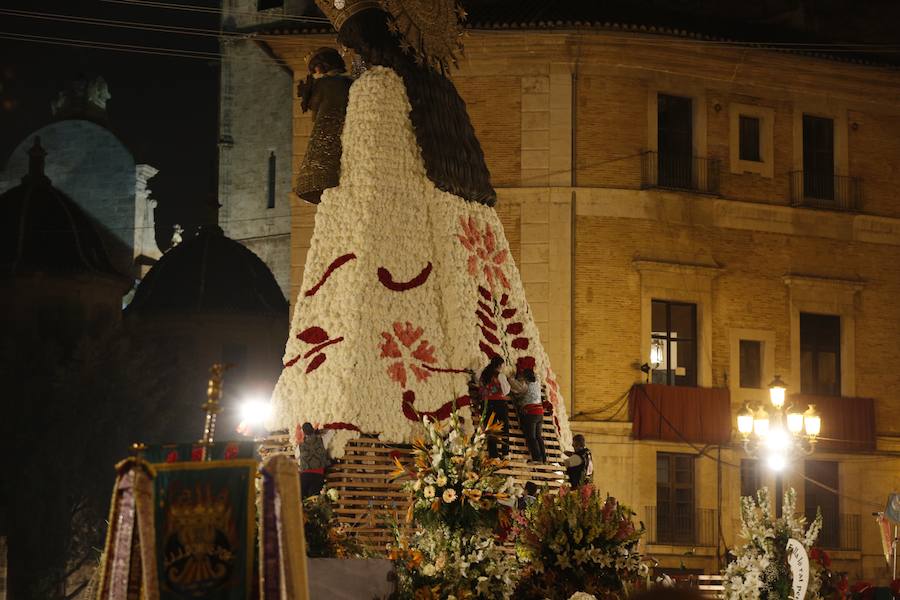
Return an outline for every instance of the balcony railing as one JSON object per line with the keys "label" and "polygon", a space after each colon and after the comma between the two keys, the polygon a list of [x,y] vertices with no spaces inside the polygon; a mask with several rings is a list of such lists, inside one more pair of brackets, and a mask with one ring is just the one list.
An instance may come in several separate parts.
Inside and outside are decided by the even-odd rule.
{"label": "balcony railing", "polygon": [[820,173],[812,171],[794,171],[790,173],[791,191],[791,202],[793,206],[798,206],[847,211],[860,211],[862,198],[861,187],[861,179],[857,177],[840,176],[829,173]]}
{"label": "balcony railing", "polygon": [[718,537],[718,524],[717,513],[716,509],[666,510],[661,511],[655,506],[646,506],[645,511],[647,524],[648,543],[657,544],[685,545],[699,547],[708,547],[716,545]]}
{"label": "balcony railing", "polygon": [[825,518],[817,543],[821,547],[828,550],[857,551],[861,549],[861,535],[860,514],[841,514],[831,519]]}
{"label": "balcony railing", "polygon": [[716,159],[712,159],[649,151],[642,152],[641,175],[642,189],[655,188],[661,188],[693,191],[697,192],[715,194],[719,194],[719,184],[720,162]]}

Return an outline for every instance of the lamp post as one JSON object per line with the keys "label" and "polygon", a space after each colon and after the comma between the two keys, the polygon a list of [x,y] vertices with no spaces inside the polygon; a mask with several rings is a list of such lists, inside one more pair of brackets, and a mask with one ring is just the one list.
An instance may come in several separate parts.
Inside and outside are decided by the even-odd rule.
{"label": "lamp post", "polygon": [[776,472],[784,469],[787,464],[798,457],[812,454],[821,430],[821,417],[817,414],[813,405],[809,405],[806,411],[786,403],[786,384],[777,374],[769,386],[769,405],[762,403],[754,410],[747,402],[737,416],[737,429],[742,438],[744,448],[748,455],[765,459],[769,467]]}

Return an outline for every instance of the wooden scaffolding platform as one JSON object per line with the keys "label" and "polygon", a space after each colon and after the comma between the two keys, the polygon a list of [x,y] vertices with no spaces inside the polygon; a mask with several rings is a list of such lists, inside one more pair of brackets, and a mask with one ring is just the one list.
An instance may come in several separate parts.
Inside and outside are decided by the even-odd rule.
{"label": "wooden scaffolding platform", "polygon": [[[339,496],[336,512],[342,524],[372,550],[384,551],[385,545],[393,540],[391,522],[403,524],[410,501],[409,495],[401,490],[403,481],[390,481],[389,474],[395,470],[394,457],[406,465],[411,464],[411,449],[408,445],[385,443],[372,436],[364,435],[347,443],[344,457],[334,463],[327,471],[326,487],[337,489]],[[510,430],[508,466],[498,472],[504,476],[512,476],[520,486],[531,480],[540,487],[559,488],[565,481],[564,457],[552,416],[545,415],[543,421],[543,435],[547,456],[547,464],[527,464],[530,457],[514,406],[510,400]],[[287,433],[279,433],[264,439],[259,453],[264,457],[277,453],[293,455],[293,446]]]}

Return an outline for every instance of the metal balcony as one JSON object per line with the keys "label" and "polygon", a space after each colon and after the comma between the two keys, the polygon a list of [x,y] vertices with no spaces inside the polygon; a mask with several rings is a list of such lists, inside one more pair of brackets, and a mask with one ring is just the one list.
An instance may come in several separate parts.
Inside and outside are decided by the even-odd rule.
{"label": "metal balcony", "polygon": [[805,207],[845,211],[860,211],[862,198],[861,187],[861,179],[857,177],[840,176],[829,173],[820,173],[812,171],[794,171],[790,174],[791,194],[791,205],[799,207]]}
{"label": "metal balcony", "polygon": [[641,189],[658,188],[689,191],[712,194],[719,194],[719,186],[720,162],[716,159],[712,159],[650,151],[644,151],[641,156]]}
{"label": "metal balcony", "polygon": [[647,539],[649,544],[661,544],[680,545],[698,547],[716,547],[718,536],[718,524],[717,513],[716,509],[670,510],[661,511],[655,506],[646,506],[645,511],[647,522]]}
{"label": "metal balcony", "polygon": [[818,539],[817,545],[827,550],[856,551],[861,550],[861,520],[859,514],[842,514],[838,515],[824,515],[823,526]]}

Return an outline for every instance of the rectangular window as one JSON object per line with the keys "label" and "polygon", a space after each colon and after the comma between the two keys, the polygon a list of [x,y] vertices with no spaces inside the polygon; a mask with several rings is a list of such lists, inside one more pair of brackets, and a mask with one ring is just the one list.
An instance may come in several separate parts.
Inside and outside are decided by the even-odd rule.
{"label": "rectangular window", "polygon": [[697,386],[697,373],[696,304],[665,301],[653,299],[652,303],[651,330],[651,348],[655,348],[660,359],[654,367],[653,382],[670,385],[689,386]]}
{"label": "rectangular window", "polygon": [[837,396],[841,395],[841,362],[840,351],[841,325],[839,316],[801,313],[800,317],[801,375],[801,393]]}
{"label": "rectangular window", "polygon": [[693,544],[695,540],[694,473],[694,456],[689,454],[664,453],[657,452],[657,503],[656,538],[658,543],[679,544]]}
{"label": "rectangular window", "polygon": [[749,459],[742,459],[740,465],[740,474],[741,496],[748,496],[755,499],[757,492],[761,487],[759,464],[757,460]]}
{"label": "rectangular window", "polygon": [[739,156],[740,160],[759,162],[761,161],[760,144],[760,118],[741,115],[739,118]]}
{"label": "rectangular window", "polygon": [[689,189],[693,187],[693,133],[692,98],[659,94],[657,99],[658,121],[658,182],[659,186]]}
{"label": "rectangular window", "polygon": [[269,9],[274,8],[282,7],[284,4],[284,0],[257,0],[257,9],[260,11]]}
{"label": "rectangular window", "polygon": [[838,463],[833,461],[806,460],[805,465],[805,474],[808,479],[805,482],[805,516],[808,523],[814,519],[818,509],[822,510],[823,522],[817,545],[826,548],[840,548],[840,529],[839,500],[838,495],[828,489],[839,490],[839,476]]}
{"label": "rectangular window", "polygon": [[275,207],[276,193],[276,159],[275,152],[271,151],[268,161],[268,176],[267,199],[267,208],[271,209]]}
{"label": "rectangular window", "polygon": [[740,360],[739,366],[740,370],[739,375],[740,388],[758,389],[762,389],[762,342],[757,340],[740,340],[739,344]]}
{"label": "rectangular window", "polygon": [[832,119],[803,114],[803,174],[804,196],[808,198],[834,200],[834,123]]}

